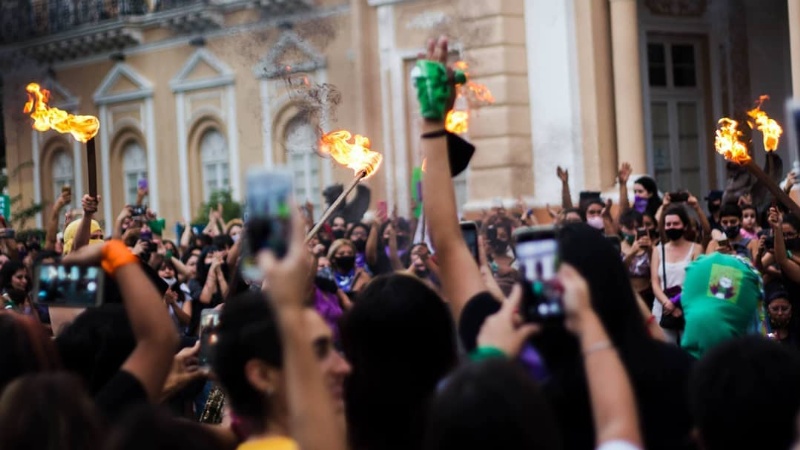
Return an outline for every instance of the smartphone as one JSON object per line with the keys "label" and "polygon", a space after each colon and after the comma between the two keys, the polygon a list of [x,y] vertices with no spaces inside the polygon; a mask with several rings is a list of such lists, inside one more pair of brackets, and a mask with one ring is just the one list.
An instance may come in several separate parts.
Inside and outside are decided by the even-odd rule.
{"label": "smartphone", "polygon": [[651,240],[655,240],[659,239],[659,232],[655,229],[649,229],[648,232],[649,236]]}
{"label": "smartphone", "polygon": [[462,235],[476,263],[480,266],[478,235],[478,227],[476,223],[471,221],[462,221],[460,224]]}
{"label": "smartphone", "polygon": [[210,367],[213,356],[214,347],[218,339],[219,315],[219,311],[212,309],[205,309],[201,311],[199,327],[199,334],[200,346],[198,354],[198,358],[199,366],[205,368]]}
{"label": "smartphone", "polygon": [[559,263],[559,251],[555,228],[551,226],[537,226],[518,230],[514,233],[515,241],[515,250],[524,289],[522,304],[520,312],[524,320],[528,322],[549,325],[563,325],[565,313],[562,300],[563,294],[563,289],[557,278],[557,271]]}
{"label": "smartphone", "polygon": [[646,228],[642,227],[643,228],[637,228],[636,231],[636,239],[640,239],[640,238],[645,236],[649,236],[648,230]]}
{"label": "smartphone", "polygon": [[719,248],[728,247],[730,247],[730,243],[728,239],[722,239],[717,241],[718,245]]}
{"label": "smartphone", "polygon": [[68,266],[61,264],[41,264],[34,269],[33,296],[34,302],[40,305],[51,307],[68,307],[83,308],[99,306],[103,303],[104,272],[97,266]]}
{"label": "smartphone", "polygon": [[669,193],[670,198],[670,202],[675,203],[683,202],[687,202],[689,198],[689,194],[686,192],[673,192]]}
{"label": "smartphone", "polygon": [[204,229],[205,229],[205,225],[203,224],[191,224],[191,228],[192,234],[196,235],[200,235],[202,234]]}
{"label": "smartphone", "polygon": [[388,205],[386,201],[379,201],[377,204],[377,211],[378,217],[388,217]]}
{"label": "smartphone", "polygon": [[146,213],[146,207],[144,206],[132,206],[131,209],[131,213],[132,217],[140,217],[145,215]]}
{"label": "smartphone", "polygon": [[486,232],[486,238],[489,243],[491,243],[497,240],[497,228],[493,225],[491,225],[487,227]]}
{"label": "smartphone", "polygon": [[139,179],[137,183],[137,185],[138,189],[143,190],[148,189],[148,183],[147,179]]}
{"label": "smartphone", "polygon": [[769,249],[770,250],[774,249],[774,237],[772,236],[768,236],[765,240],[765,248]]}
{"label": "smartphone", "polygon": [[246,201],[248,213],[248,220],[245,226],[245,232],[243,249],[242,274],[251,280],[259,280],[261,276],[255,258],[261,250],[268,249],[274,252],[279,259],[286,254],[290,240],[292,199],[293,189],[293,175],[291,171],[258,169],[250,172],[247,177],[247,184]]}

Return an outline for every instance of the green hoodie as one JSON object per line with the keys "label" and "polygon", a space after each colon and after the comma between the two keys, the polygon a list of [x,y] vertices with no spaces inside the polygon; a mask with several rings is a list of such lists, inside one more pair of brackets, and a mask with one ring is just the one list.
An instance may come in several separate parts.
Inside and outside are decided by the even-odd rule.
{"label": "green hoodie", "polygon": [[686,277],[681,296],[681,305],[685,315],[686,323],[680,346],[693,356],[699,358],[712,347],[726,340],[756,332],[758,327],[759,309],[762,308],[763,288],[761,276],[746,258],[714,252],[716,253],[701,256],[686,268]]}

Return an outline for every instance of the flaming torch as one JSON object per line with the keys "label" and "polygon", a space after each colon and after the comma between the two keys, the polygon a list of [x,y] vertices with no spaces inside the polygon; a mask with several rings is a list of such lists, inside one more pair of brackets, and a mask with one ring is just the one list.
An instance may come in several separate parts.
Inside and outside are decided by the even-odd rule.
{"label": "flaming torch", "polygon": [[89,195],[96,199],[97,193],[96,164],[96,157],[94,137],[99,131],[99,120],[93,116],[84,116],[70,114],[57,108],[49,107],[48,103],[50,94],[48,90],[41,88],[37,83],[29,83],[26,88],[28,99],[24,108],[24,113],[29,114],[34,121],[33,128],[41,132],[45,132],[51,129],[63,134],[69,133],[78,141],[87,144],[87,158],[89,189]]}
{"label": "flaming torch", "polygon": [[368,138],[345,130],[338,130],[323,135],[319,142],[319,151],[322,155],[332,157],[336,162],[353,170],[355,174],[353,181],[329,207],[323,214],[321,218],[308,234],[305,241],[309,241],[319,230],[350,192],[357,186],[359,182],[372,176],[379,168],[383,159],[382,155],[370,149],[370,142]]}
{"label": "flaming torch", "polygon": [[760,109],[764,101],[769,99],[769,95],[761,95],[754,109],[747,112],[748,116],[754,120],[748,124],[752,127],[762,132],[764,148],[768,152],[774,152],[778,146],[780,137],[783,131],[780,125],[773,119],[769,118],[767,114]]}
{"label": "flaming torch", "polygon": [[768,189],[775,199],[779,201],[791,211],[796,217],[800,217],[800,206],[789,197],[772,178],[767,175],[761,168],[757,166],[748,153],[746,144],[741,141],[742,132],[738,128],[738,122],[729,118],[723,118],[718,121],[719,127],[716,131],[715,142],[715,150],[728,160],[746,168],[751,173]]}
{"label": "flaming torch", "polygon": [[463,72],[468,81],[457,86],[457,94],[454,108],[448,112],[445,121],[445,127],[447,131],[456,134],[462,134],[468,132],[469,126],[470,110],[494,103],[495,100],[489,89],[484,85],[469,80],[468,65],[465,61],[458,61],[454,64],[454,68]]}

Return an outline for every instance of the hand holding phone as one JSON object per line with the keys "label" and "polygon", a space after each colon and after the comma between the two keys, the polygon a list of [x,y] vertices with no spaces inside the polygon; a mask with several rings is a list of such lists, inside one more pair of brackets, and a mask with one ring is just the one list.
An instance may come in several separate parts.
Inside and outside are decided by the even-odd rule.
{"label": "hand holding phone", "polygon": [[522,306],[519,311],[526,322],[550,325],[562,325],[564,320],[564,310],[562,300],[563,289],[557,278],[559,251],[555,228],[548,226],[526,228],[515,233],[515,250],[523,278],[523,284],[524,288]]}
{"label": "hand holding phone", "polygon": [[206,368],[210,367],[214,349],[218,339],[219,317],[219,311],[212,309],[203,309],[201,313],[199,328],[199,335],[200,347],[198,355],[198,361],[201,368]]}
{"label": "hand holding phone", "polygon": [[461,232],[466,244],[478,265],[480,266],[479,246],[478,235],[478,228],[476,222],[464,221],[460,222]]}
{"label": "hand holding phone", "polygon": [[669,193],[671,203],[676,203],[687,202],[689,198],[689,193],[687,192],[673,192]]}

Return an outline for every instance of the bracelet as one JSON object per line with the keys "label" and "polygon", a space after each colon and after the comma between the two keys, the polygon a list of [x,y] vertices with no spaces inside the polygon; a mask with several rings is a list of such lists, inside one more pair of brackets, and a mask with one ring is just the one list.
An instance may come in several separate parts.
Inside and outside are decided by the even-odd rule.
{"label": "bracelet", "polygon": [[586,349],[582,351],[584,358],[594,353],[604,350],[610,349],[614,349],[614,345],[609,341],[602,341],[591,345]]}
{"label": "bracelet", "polygon": [[437,138],[441,137],[446,136],[447,132],[445,128],[438,130],[425,133],[421,134],[421,138],[424,139],[428,139]]}
{"label": "bracelet", "polygon": [[118,269],[126,265],[139,263],[139,258],[131,252],[125,244],[120,240],[112,240],[104,244],[102,251],[102,258],[101,265],[104,271],[113,277]]}
{"label": "bracelet", "polygon": [[472,351],[469,356],[471,361],[476,362],[483,361],[488,359],[501,358],[505,358],[506,354],[501,350],[495,347],[489,346],[481,346]]}

